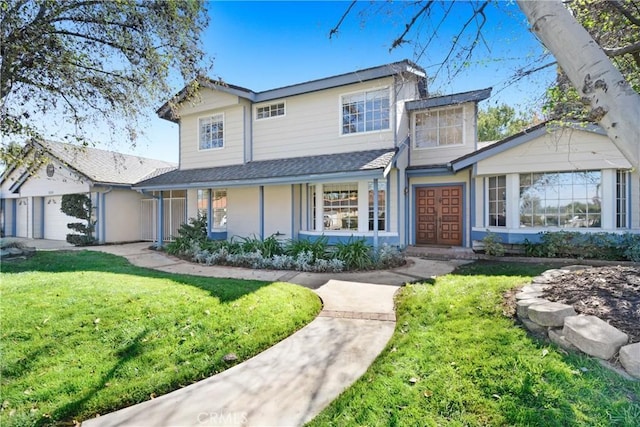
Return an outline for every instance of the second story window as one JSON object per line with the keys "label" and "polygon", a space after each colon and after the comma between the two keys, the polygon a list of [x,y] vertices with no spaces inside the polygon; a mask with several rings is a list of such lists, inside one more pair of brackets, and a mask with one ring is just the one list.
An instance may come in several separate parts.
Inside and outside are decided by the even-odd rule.
{"label": "second story window", "polygon": [[211,116],[199,119],[199,149],[203,150],[219,148],[224,148],[224,118],[223,114],[215,114]]}
{"label": "second story window", "polygon": [[415,125],[414,146],[417,148],[429,148],[463,144],[463,107],[450,108],[434,110],[418,113],[415,116]]}
{"label": "second story window", "polygon": [[283,101],[282,103],[278,103],[260,107],[257,107],[256,116],[257,119],[263,119],[272,117],[283,116],[285,115],[285,104]]}
{"label": "second story window", "polygon": [[342,135],[365,132],[385,130],[390,128],[390,101],[388,89],[375,90],[363,92],[342,96],[341,104],[342,106]]}

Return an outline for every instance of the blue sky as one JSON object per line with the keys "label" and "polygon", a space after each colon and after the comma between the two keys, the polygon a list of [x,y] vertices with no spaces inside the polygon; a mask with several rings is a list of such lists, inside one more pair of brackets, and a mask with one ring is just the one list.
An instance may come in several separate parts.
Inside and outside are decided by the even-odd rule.
{"label": "blue sky", "polygon": [[[211,21],[204,37],[205,50],[213,59],[212,77],[257,91],[279,87],[406,59],[412,59],[427,70],[431,93],[447,94],[493,86],[494,94],[484,105],[506,103],[520,109],[535,109],[545,89],[553,77],[554,67],[514,85],[507,84],[519,67],[550,62],[549,58],[541,60],[542,47],[528,30],[525,18],[514,3],[502,2],[486,10],[487,22],[483,31],[483,40],[462,72],[452,79],[446,69],[440,67],[457,32],[469,16],[471,2],[439,2],[429,20],[419,21],[407,38],[414,42],[389,51],[391,45],[417,10],[404,2],[358,2],[343,23],[338,34],[329,40],[329,32],[338,22],[350,3],[337,1],[313,2],[268,2],[216,1],[207,3]],[[135,150],[118,149],[145,156],[178,161],[178,126],[159,119],[150,111],[149,128]],[[442,7],[451,8],[449,18],[441,25]],[[425,50],[423,45],[434,34],[434,38]],[[460,65],[460,60],[453,60],[454,64]],[[474,37],[470,30],[466,37]]]}

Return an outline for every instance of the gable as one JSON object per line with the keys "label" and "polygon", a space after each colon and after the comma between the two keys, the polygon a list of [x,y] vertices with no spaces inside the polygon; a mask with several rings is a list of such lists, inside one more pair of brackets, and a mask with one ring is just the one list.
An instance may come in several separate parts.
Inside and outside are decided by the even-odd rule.
{"label": "gable", "polygon": [[60,162],[54,159],[50,159],[35,171],[30,174],[25,174],[25,167],[17,168],[5,179],[0,188],[0,196],[4,198],[16,197],[17,195],[24,196],[41,196],[80,193],[89,191],[92,182],[86,177],[67,167]]}
{"label": "gable", "polygon": [[177,116],[182,117],[189,115],[203,113],[209,111],[223,109],[230,106],[237,106],[240,102],[240,97],[215,88],[203,87],[198,91],[198,94],[191,99],[180,104],[177,110]]}
{"label": "gable", "polygon": [[604,169],[628,169],[632,166],[608,137],[599,133],[568,127],[545,132],[528,141],[478,161],[476,171],[477,175],[485,175],[526,172]]}

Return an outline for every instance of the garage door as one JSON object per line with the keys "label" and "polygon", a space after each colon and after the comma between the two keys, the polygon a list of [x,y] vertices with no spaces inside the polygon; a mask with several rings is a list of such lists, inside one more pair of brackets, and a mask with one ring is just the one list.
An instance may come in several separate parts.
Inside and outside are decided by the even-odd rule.
{"label": "garage door", "polygon": [[16,200],[16,237],[27,237],[28,233],[28,198],[21,198]]}
{"label": "garage door", "polygon": [[82,222],[77,218],[68,216],[60,211],[61,203],[61,196],[52,196],[44,198],[44,238],[54,240],[66,240],[66,235],[72,232],[67,226],[68,223],[75,222]]}

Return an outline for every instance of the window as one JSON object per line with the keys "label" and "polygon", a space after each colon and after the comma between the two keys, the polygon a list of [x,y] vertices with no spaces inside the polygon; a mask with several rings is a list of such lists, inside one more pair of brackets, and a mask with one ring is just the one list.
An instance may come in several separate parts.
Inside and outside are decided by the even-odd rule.
{"label": "window", "polygon": [[[386,180],[378,180],[378,231],[385,231],[386,217]],[[368,228],[369,232],[374,230],[374,199],[373,182],[369,182],[368,198],[369,202]]]}
{"label": "window", "polygon": [[226,230],[227,220],[227,193],[226,189],[219,189],[205,190],[199,189],[197,192],[197,205],[198,213],[202,216],[207,216],[209,207],[209,194],[211,194],[212,210],[211,230]]}
{"label": "window", "polygon": [[218,230],[226,230],[227,226],[227,193],[226,189],[217,189],[212,191],[212,228]]}
{"label": "window", "polygon": [[267,118],[280,116],[284,116],[285,112],[285,103],[283,102],[281,103],[273,104],[261,107],[257,107],[257,111],[256,118],[259,119],[263,119]]}
{"label": "window", "polygon": [[488,225],[493,227],[498,226],[506,227],[506,176],[504,175],[489,177],[488,180],[488,195],[487,199],[488,203],[489,218]]}
{"label": "window", "polygon": [[415,125],[414,146],[417,148],[429,148],[463,144],[463,107],[456,107],[429,111],[415,114]]}
{"label": "window", "polygon": [[358,187],[357,183],[347,183],[345,184],[327,184],[323,186],[323,230],[358,230]]}
{"label": "window", "polygon": [[627,222],[627,171],[618,170],[616,173],[616,228],[624,228],[628,227]]}
{"label": "window", "polygon": [[388,89],[380,89],[382,90],[369,91],[348,95],[342,96],[342,134],[348,134],[384,130],[390,128],[390,102]]}
{"label": "window", "polygon": [[520,216],[520,226],[524,227],[597,228],[601,227],[601,171],[576,171],[570,172],[533,173],[520,174],[520,198],[519,202]]}
{"label": "window", "polygon": [[209,149],[222,148],[224,147],[224,133],[223,114],[217,114],[206,118],[201,118],[199,121],[199,146],[200,150],[205,150]]}

